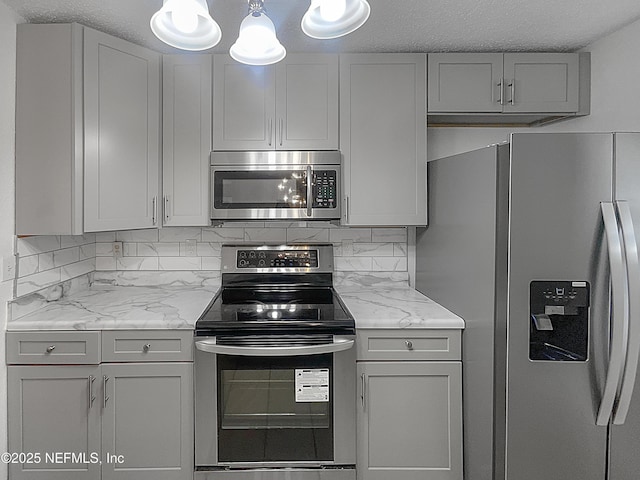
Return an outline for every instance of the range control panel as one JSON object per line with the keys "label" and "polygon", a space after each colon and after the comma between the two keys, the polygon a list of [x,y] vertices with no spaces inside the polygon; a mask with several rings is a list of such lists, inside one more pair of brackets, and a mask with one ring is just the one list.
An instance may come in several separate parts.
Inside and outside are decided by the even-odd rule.
{"label": "range control panel", "polygon": [[237,250],[237,268],[241,269],[266,268],[318,268],[318,250]]}
{"label": "range control panel", "polygon": [[334,208],[337,204],[336,197],[337,199],[336,179],[337,175],[335,170],[322,170],[314,172],[313,201],[312,208]]}

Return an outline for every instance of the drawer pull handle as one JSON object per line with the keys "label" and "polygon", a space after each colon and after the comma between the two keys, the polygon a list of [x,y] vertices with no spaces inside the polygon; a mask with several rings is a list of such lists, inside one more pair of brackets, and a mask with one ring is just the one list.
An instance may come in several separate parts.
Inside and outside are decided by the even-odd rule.
{"label": "drawer pull handle", "polygon": [[148,343],[143,346],[143,352],[145,353],[149,352],[149,351],[151,347],[152,346]]}
{"label": "drawer pull handle", "polygon": [[408,350],[413,350],[413,344],[411,340],[405,340],[405,345]]}
{"label": "drawer pull handle", "polygon": [[51,345],[46,348],[46,353],[52,353],[55,349],[56,348],[55,345]]}

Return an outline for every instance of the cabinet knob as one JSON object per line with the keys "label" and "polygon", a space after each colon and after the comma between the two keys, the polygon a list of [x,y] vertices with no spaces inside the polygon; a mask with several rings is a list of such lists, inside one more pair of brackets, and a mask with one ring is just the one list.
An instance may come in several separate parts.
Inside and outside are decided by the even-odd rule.
{"label": "cabinet knob", "polygon": [[149,352],[149,351],[151,347],[152,346],[148,343],[143,346],[143,352],[145,353]]}
{"label": "cabinet knob", "polygon": [[46,353],[52,353],[55,349],[56,348],[55,345],[51,345],[46,348]]}
{"label": "cabinet knob", "polygon": [[411,340],[405,340],[405,345],[408,350],[413,350],[413,344]]}

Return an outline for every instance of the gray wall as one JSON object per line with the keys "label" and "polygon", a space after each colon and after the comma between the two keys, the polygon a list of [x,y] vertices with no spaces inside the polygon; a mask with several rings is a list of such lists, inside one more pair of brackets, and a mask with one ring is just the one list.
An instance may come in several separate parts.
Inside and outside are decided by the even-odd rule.
{"label": "gray wall", "polygon": [[[14,138],[15,123],[14,119],[15,91],[15,50],[16,24],[21,20],[0,0],[0,257],[12,256],[14,249]],[[4,350],[2,347],[0,355],[0,452],[6,452],[6,399],[6,370]],[[5,345],[6,302],[11,298],[13,287],[13,282],[0,282],[0,345]],[[6,478],[7,474],[6,464],[0,463],[0,478]]]}

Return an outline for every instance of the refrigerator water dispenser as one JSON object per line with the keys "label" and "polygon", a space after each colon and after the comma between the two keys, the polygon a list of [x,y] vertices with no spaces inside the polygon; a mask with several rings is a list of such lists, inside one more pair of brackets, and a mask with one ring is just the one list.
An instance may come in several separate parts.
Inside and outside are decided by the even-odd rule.
{"label": "refrigerator water dispenser", "polygon": [[530,316],[529,359],[535,361],[586,361],[588,350],[589,320],[589,283],[584,281],[531,281],[530,286]]}

